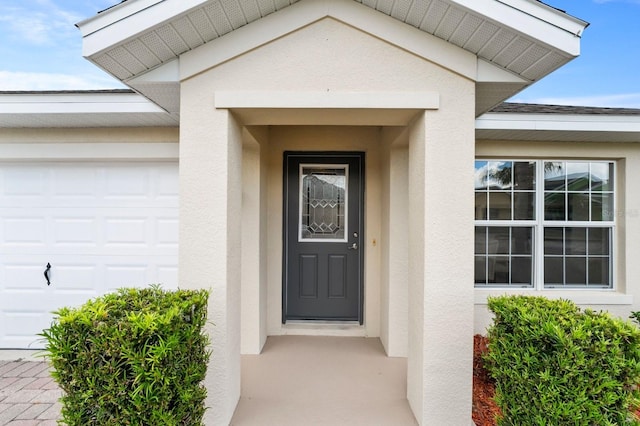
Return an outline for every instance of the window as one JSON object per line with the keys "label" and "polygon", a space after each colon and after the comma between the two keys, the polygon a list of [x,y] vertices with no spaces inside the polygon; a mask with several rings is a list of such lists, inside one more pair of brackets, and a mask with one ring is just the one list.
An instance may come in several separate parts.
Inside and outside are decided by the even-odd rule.
{"label": "window", "polygon": [[475,288],[590,288],[607,289],[613,286],[612,272],[613,230],[615,226],[614,203],[614,163],[605,161],[566,161],[478,160],[475,164]]}
{"label": "window", "polygon": [[312,165],[300,164],[300,220],[299,241],[346,241],[347,229],[347,224],[345,220],[347,207],[347,197],[348,165]]}

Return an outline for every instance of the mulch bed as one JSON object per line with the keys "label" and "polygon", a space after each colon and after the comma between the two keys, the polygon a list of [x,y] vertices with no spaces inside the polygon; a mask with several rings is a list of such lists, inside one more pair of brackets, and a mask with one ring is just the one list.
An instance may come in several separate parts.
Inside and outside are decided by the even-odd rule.
{"label": "mulch bed", "polygon": [[498,407],[493,400],[495,389],[494,383],[484,366],[482,355],[488,351],[486,337],[477,334],[474,338],[473,379],[473,397],[472,418],[477,426],[496,426],[495,417],[500,411]]}

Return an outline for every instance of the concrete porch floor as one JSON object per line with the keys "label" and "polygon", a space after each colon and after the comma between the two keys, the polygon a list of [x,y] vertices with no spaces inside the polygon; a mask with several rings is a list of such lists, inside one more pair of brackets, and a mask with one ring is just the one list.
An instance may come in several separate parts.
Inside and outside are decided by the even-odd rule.
{"label": "concrete porch floor", "polygon": [[250,426],[327,425],[336,426],[345,425],[392,426],[417,425],[406,398],[406,358],[387,358],[378,338],[298,336],[273,336],[268,338],[261,355],[242,355],[242,386],[241,397],[231,423],[234,426]]}

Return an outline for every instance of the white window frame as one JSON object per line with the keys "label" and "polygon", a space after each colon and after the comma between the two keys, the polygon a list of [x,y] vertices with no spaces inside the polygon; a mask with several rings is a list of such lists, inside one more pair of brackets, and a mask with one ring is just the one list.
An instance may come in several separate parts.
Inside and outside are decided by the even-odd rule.
{"label": "white window frame", "polygon": [[[619,180],[616,161],[605,159],[570,159],[542,158],[538,159],[487,157],[483,158],[476,158],[475,161],[498,162],[536,162],[535,189],[535,220],[474,220],[474,230],[476,226],[495,227],[533,227],[532,255],[533,268],[532,275],[532,285],[480,284],[474,286],[476,290],[498,291],[551,292],[569,291],[574,292],[615,292],[617,288],[617,267],[616,234],[618,202]],[[612,164],[613,171],[612,204],[613,208],[612,221],[552,221],[544,219],[544,199],[545,195],[544,180],[544,162],[583,163],[603,163]],[[588,228],[610,228],[609,265],[610,287],[601,287],[585,285],[545,287],[544,278],[544,228],[555,228],[581,227]]]}

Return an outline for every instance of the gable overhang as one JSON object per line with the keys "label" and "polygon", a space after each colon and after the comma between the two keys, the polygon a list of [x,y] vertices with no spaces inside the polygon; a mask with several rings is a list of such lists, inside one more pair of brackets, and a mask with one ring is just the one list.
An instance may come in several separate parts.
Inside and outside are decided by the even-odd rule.
{"label": "gable overhang", "polygon": [[[476,111],[478,115],[517,93],[579,55],[581,34],[588,24],[535,0],[277,0],[129,0],[78,24],[83,36],[83,55],[95,64],[163,108],[177,119],[179,115],[179,82],[196,72],[189,58],[195,49],[207,49],[213,63],[231,58],[326,17],[331,17],[363,30],[413,53],[429,48],[428,59],[476,81]],[[457,46],[462,53],[453,57],[473,56],[474,66],[451,63],[450,55],[438,55],[437,44]],[[231,38],[234,43],[224,42]]]}

